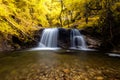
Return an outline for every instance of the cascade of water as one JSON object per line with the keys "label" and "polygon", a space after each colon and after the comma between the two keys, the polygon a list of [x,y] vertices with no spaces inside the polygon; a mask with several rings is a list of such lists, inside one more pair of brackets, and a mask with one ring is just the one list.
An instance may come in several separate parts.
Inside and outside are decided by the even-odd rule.
{"label": "cascade of water", "polygon": [[71,48],[77,49],[86,50],[88,49],[86,45],[85,41],[83,37],[79,31],[80,30],[74,29],[72,29],[70,34],[71,44]]}
{"label": "cascade of water", "polygon": [[57,44],[58,40],[57,42],[58,38],[58,29],[56,28],[46,28],[45,30],[44,28],[42,35],[39,45],[39,47],[43,48],[47,47],[48,48],[56,48],[57,46]]}
{"label": "cascade of water", "polygon": [[[34,50],[53,50],[60,49],[58,46],[58,41],[59,29],[57,28],[47,28],[43,30],[41,39],[37,48],[31,49]],[[80,33],[79,30],[75,29],[71,29],[70,37],[71,43],[71,49],[76,49],[85,50],[89,50],[86,45],[85,41],[83,37]]]}

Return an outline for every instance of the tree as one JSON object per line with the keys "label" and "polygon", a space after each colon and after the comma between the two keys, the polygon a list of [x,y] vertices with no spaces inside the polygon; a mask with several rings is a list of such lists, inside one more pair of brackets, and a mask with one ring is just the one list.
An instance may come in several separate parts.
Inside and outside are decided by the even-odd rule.
{"label": "tree", "polygon": [[114,11],[113,7],[116,3],[116,1],[112,0],[104,0],[100,3],[102,3],[102,10],[99,12],[101,12],[99,22],[98,20],[98,24],[101,30],[101,33],[103,37],[103,43],[104,41],[106,45],[107,44],[111,45],[111,47],[115,47],[114,41],[116,41],[115,38],[116,33],[118,34],[120,33],[116,32],[118,30],[116,29],[119,29],[117,24],[116,26],[117,23],[116,18],[118,17],[115,16],[117,12],[115,11]]}

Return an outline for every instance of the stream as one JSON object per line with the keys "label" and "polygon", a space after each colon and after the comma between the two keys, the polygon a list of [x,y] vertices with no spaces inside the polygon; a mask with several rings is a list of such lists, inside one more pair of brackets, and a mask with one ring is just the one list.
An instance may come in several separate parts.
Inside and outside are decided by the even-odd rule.
{"label": "stream", "polygon": [[120,58],[115,56],[110,56],[104,52],[96,51],[87,51],[73,50],[69,50],[59,49],[57,50],[37,50],[31,51],[27,50],[10,52],[2,53],[0,53],[0,80],[120,80]]}

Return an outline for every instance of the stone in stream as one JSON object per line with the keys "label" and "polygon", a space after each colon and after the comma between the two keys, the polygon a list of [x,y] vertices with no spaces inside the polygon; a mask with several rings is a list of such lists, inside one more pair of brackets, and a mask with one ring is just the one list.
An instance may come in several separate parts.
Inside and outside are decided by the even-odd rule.
{"label": "stone in stream", "polygon": [[105,79],[101,76],[99,76],[95,78],[97,79],[95,80],[103,80]]}
{"label": "stone in stream", "polygon": [[70,71],[69,69],[63,69],[63,72],[67,74],[71,72]]}

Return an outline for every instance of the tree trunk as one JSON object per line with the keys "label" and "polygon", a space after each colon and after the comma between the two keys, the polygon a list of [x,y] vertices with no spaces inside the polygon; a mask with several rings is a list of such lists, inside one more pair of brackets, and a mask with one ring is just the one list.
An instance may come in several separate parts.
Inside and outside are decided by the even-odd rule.
{"label": "tree trunk", "polygon": [[63,11],[64,3],[63,5],[63,0],[61,0],[61,10],[59,18],[60,22],[60,27],[63,27],[62,15]]}

